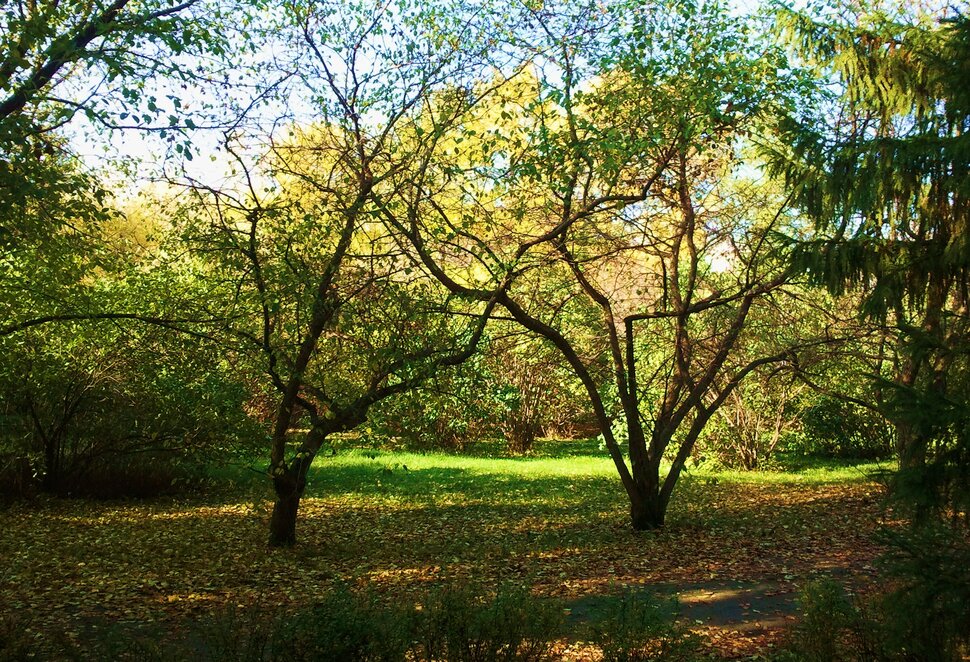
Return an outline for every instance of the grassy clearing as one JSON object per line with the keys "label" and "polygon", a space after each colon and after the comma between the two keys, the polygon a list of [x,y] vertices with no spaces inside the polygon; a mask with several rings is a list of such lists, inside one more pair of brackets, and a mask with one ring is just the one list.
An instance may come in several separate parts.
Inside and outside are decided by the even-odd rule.
{"label": "grassy clearing", "polygon": [[694,470],[682,479],[664,531],[639,534],[628,529],[625,499],[610,461],[589,442],[573,446],[569,455],[542,445],[536,457],[512,458],[349,450],[318,460],[303,504],[298,532],[301,544],[293,550],[269,551],[265,544],[271,502],[269,486],[247,469],[233,471],[236,480],[205,495],[126,502],[41,499],[0,510],[0,598],[9,610],[28,618],[31,635],[41,641],[51,629],[65,628],[76,637],[91,636],[90,627],[115,619],[135,623],[161,622],[171,627],[226,606],[262,605],[286,609],[311,605],[339,582],[373,589],[389,603],[407,604],[417,593],[437,585],[471,582],[482,586],[517,585],[537,594],[571,600],[642,585],[718,581],[773,581],[797,586],[820,574],[835,572],[864,580],[877,551],[869,538],[881,515],[881,492],[862,469],[815,467],[791,474],[778,472],[735,473]]}
{"label": "grassy clearing", "polygon": [[818,461],[814,462],[799,462],[790,466],[748,472],[736,470],[702,470],[697,473],[723,480],[747,484],[791,484],[814,485],[864,483],[879,482],[881,473],[892,469],[893,464],[889,462],[866,462],[854,463],[843,461]]}

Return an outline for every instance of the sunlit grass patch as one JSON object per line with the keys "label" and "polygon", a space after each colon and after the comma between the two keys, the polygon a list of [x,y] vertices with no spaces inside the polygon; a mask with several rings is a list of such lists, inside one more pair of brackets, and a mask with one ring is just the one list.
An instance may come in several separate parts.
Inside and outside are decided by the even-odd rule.
{"label": "sunlit grass patch", "polygon": [[789,468],[775,468],[753,471],[746,471],[722,469],[711,471],[699,470],[699,474],[723,480],[746,484],[822,484],[872,482],[882,473],[893,469],[894,465],[890,462],[864,462],[858,463],[829,461],[829,462],[802,463]]}

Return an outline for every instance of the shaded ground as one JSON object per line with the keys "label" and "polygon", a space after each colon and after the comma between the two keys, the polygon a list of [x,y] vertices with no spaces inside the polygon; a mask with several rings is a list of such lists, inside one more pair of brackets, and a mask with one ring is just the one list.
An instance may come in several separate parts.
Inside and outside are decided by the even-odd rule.
{"label": "shaded ground", "polygon": [[[798,589],[792,582],[750,582],[711,581],[707,582],[645,586],[639,589],[643,593],[676,596],[680,604],[681,619],[694,631],[703,634],[709,647],[723,657],[746,656],[781,643],[787,628],[796,620]],[[577,599],[569,604],[571,621],[580,624],[596,620],[618,599],[613,595],[589,595]]]}
{"label": "shaded ground", "polygon": [[[691,624],[735,630],[740,631],[762,631],[784,626],[789,618],[796,613],[797,588],[791,584],[774,582],[767,583],[741,582],[705,582],[682,584],[662,584],[642,587],[640,591],[644,593],[674,596],[679,600],[681,607],[681,617]],[[617,598],[609,595],[587,595],[568,603],[570,620],[580,623],[594,620],[608,608]]]}
{"label": "shaded ground", "polygon": [[[675,597],[680,604],[680,620],[693,631],[703,636],[706,649],[721,658],[744,658],[769,651],[784,644],[788,629],[797,621],[799,610],[798,602],[801,582],[785,580],[781,581],[718,581],[652,584],[633,589],[633,593]],[[569,621],[578,625],[598,620],[618,599],[616,594],[585,595],[568,603]],[[850,590],[867,590],[875,577],[871,567],[860,572],[843,568],[811,573],[811,580],[829,578],[841,583],[848,582]],[[583,659],[583,654],[577,650],[576,659]]]}
{"label": "shaded ground", "polygon": [[130,503],[42,499],[0,510],[0,605],[22,617],[41,650],[52,631],[65,630],[68,637],[84,637],[92,623],[163,624],[168,631],[225,606],[296,608],[327,592],[336,580],[374,586],[391,602],[413,601],[415,592],[437,583],[470,582],[486,586],[512,583],[572,602],[574,619],[600,596],[630,587],[661,586],[679,592],[687,618],[724,657],[756,653],[778,639],[798,587],[819,574],[836,571],[864,590],[877,549],[870,540],[881,513],[878,487],[872,483],[755,477],[748,481],[727,477],[718,482],[688,477],[679,488],[666,530],[639,534],[628,529],[623,499],[608,463],[524,460],[497,463],[408,456],[348,460],[322,468],[303,507],[299,545],[293,550],[269,551],[265,544],[269,505],[264,489],[237,488],[215,496]]}

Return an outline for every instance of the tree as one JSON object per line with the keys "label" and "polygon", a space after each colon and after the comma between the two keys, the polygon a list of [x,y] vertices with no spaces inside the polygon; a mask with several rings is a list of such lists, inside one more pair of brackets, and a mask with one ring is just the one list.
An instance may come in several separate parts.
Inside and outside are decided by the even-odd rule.
{"label": "tree", "polygon": [[[370,183],[361,172],[345,171],[328,191],[308,191],[280,171],[280,193],[264,198],[253,188],[240,197],[226,190],[203,191],[206,218],[195,205],[188,207],[197,231],[189,239],[210,262],[210,277],[232,287],[223,300],[232,304],[229,346],[261,368],[278,397],[271,423],[269,472],[277,495],[270,526],[270,545],[286,547],[295,543],[298,508],[312,462],[331,434],[353,430],[366,420],[371,406],[428,380],[439,367],[458,364],[471,356],[482,334],[491,306],[471,313],[470,321],[448,315],[452,310],[471,311],[432,286],[405,277],[398,261],[386,252],[388,241],[372,233],[365,209]],[[329,148],[319,135],[303,149],[316,157]],[[345,157],[345,145],[333,145]]]}
{"label": "tree", "polygon": [[[210,418],[187,400],[192,393],[214,413],[227,414],[222,426],[227,434],[240,419],[237,384],[222,369],[211,369],[210,380],[187,369],[200,357],[210,356],[200,318],[189,313],[201,307],[184,297],[202,296],[190,271],[159,256],[143,259],[117,244],[130,220],[109,190],[108,175],[80,156],[82,136],[106,146],[111,130],[133,130],[156,133],[181,153],[191,157],[187,131],[202,123],[208,106],[200,99],[198,82],[210,86],[231,60],[227,14],[245,23],[247,2],[95,0],[45,2],[21,0],[3,3],[0,63],[0,340],[9,359],[0,371],[1,407],[9,422],[2,440],[3,452],[31,459],[45,489],[64,491],[84,484],[92,468],[139,451],[171,455],[220,436]],[[160,367],[158,362],[167,355],[184,370]]]}
{"label": "tree", "polygon": [[[60,493],[145,494],[172,488],[170,468],[190,458],[210,457],[214,450],[252,438],[252,427],[242,409],[245,392],[231,363],[220,352],[207,333],[211,327],[198,321],[209,314],[201,306],[210,290],[189,265],[161,257],[172,248],[159,212],[166,206],[158,198],[141,204],[132,200],[124,212],[110,214],[82,240],[64,231],[46,240],[47,252],[64,260],[55,266],[22,248],[16,260],[4,264],[10,268],[0,299],[23,317],[1,329],[0,344],[7,358],[0,372],[0,415],[5,419],[0,440],[0,456],[15,465],[30,466],[30,479],[22,486]],[[71,312],[56,312],[68,287]],[[37,316],[31,309],[54,308],[54,314]],[[82,246],[91,252],[72,255]],[[69,273],[77,282],[64,281]]]}
{"label": "tree", "polygon": [[[493,398],[496,402],[498,429],[505,438],[508,449],[514,453],[524,453],[531,450],[538,436],[570,436],[575,433],[575,427],[588,414],[585,395],[580,384],[556,348],[543,339],[528,336],[510,324],[506,324],[510,329],[508,335],[493,339],[486,351],[487,361],[492,365],[494,383]],[[492,321],[492,329],[498,328],[498,323]]]}
{"label": "tree", "polygon": [[[225,53],[224,31],[216,29],[224,12],[199,0],[180,2],[116,0],[84,0],[70,3],[19,1],[7,3],[0,12],[4,26],[0,62],[0,153],[4,161],[0,173],[0,198],[12,212],[0,222],[4,235],[15,240],[37,215],[12,213],[31,200],[39,202],[53,190],[71,190],[60,185],[64,172],[46,166],[71,155],[71,149],[62,130],[79,116],[97,126],[112,128],[177,129],[194,125],[177,93],[172,92],[164,102],[146,91],[158,77],[175,78],[184,88],[187,82],[203,75],[202,70],[186,65],[182,57],[218,56]],[[70,184],[88,191],[94,182],[78,179],[79,170]],[[167,111],[173,113],[159,125],[154,122]]]}
{"label": "tree", "polygon": [[455,369],[438,371],[431,380],[417,388],[381,404],[369,421],[376,437],[390,439],[420,448],[462,449],[468,444],[491,437],[503,437],[511,454],[529,453],[537,437],[572,438],[589,430],[588,401],[577,379],[556,349],[543,341],[525,333],[520,327],[493,315],[476,355]]}
{"label": "tree", "polygon": [[427,381],[439,368],[459,364],[473,354],[495,302],[469,302],[449,294],[406,262],[382,226],[376,222],[375,194],[401,172],[425,139],[420,134],[398,135],[399,127],[449,80],[464,78],[472,67],[483,67],[483,54],[492,18],[486,8],[474,15],[459,7],[424,9],[401,1],[335,14],[313,2],[289,4],[279,33],[292,39],[288,45],[316,118],[308,125],[289,125],[286,138],[269,134],[269,146],[253,165],[235,139],[226,140],[240,178],[236,186],[211,187],[197,182],[191,188],[200,204],[187,206],[188,237],[212,269],[212,280],[226,284],[228,337],[235,351],[252,356],[278,397],[269,444],[269,470],[276,496],[270,527],[270,545],[285,546],[295,544],[297,515],[311,464],[330,434],[352,430],[365,421],[372,406]]}
{"label": "tree", "polygon": [[[762,365],[786,360],[790,346],[745,362],[734,359],[750,312],[785,282],[785,270],[773,256],[768,231],[781,217],[781,212],[757,217],[751,188],[725,186],[737,166],[740,132],[753,127],[781,90],[771,78],[772,52],[757,52],[745,27],[718,6],[676,3],[665,13],[644,14],[627,6],[613,7],[618,15],[582,8],[559,14],[548,4],[534,15],[537,32],[547,40],[533,68],[523,69],[494,91],[492,98],[469,109],[461,124],[441,125],[436,107],[418,119],[418,129],[438,136],[382,199],[385,222],[407,237],[416,259],[455,295],[496,302],[519,324],[556,346],[583,384],[631,505],[631,521],[636,530],[661,527],[677,479],[704,425],[743,379]],[[626,456],[613,430],[614,419],[624,422],[629,443]],[[483,84],[468,86],[461,95],[476,99],[489,91]],[[663,477],[661,467],[669,448],[673,464]],[[592,357],[577,349],[588,343],[598,349]],[[580,329],[596,329],[591,339]]]}
{"label": "tree", "polygon": [[106,253],[99,228],[118,216],[103,176],[76,153],[80,137],[87,133],[104,138],[116,129],[156,133],[189,159],[193,151],[187,132],[203,122],[208,107],[203,90],[217,84],[228,87],[228,77],[218,83],[236,54],[251,45],[241,32],[236,46],[230,47],[230,17],[245,24],[258,4],[244,2],[88,0],[67,3],[18,0],[0,8],[3,30],[0,60],[0,290],[0,296],[11,303],[1,327],[3,334],[16,333],[35,324],[106,317],[152,320],[136,311],[91,310],[77,305],[83,272],[99,269]]}
{"label": "tree", "polygon": [[0,460],[29,467],[30,479],[20,486],[21,493],[36,487],[51,493],[105,496],[140,496],[175,489],[174,479],[186,478],[178,470],[179,465],[214,458],[227,448],[240,449],[253,439],[253,426],[242,409],[247,395],[232,367],[212,344],[150,324],[132,329],[107,320],[99,323],[88,321],[39,326],[0,342],[8,359],[0,376],[0,417],[5,421],[0,436]]}
{"label": "tree", "polygon": [[967,239],[970,180],[970,79],[970,22],[965,15],[927,12],[921,7],[895,12],[875,3],[831,13],[823,20],[782,8],[777,19],[798,53],[843,91],[821,112],[793,116],[772,153],[774,175],[784,178],[796,193],[796,201],[814,222],[815,236],[795,250],[795,266],[832,291],[857,290],[865,296],[859,314],[895,341],[890,375],[874,374],[882,396],[879,408],[896,427],[899,470],[893,477],[893,497],[912,520],[909,529],[885,533],[890,549],[885,559],[895,587],[887,602],[893,607],[889,632],[899,632],[906,654],[925,659],[957,659],[965,652],[970,624],[967,528],[970,505],[970,402],[967,398],[970,246]]}
{"label": "tree", "polygon": [[790,376],[778,373],[759,373],[756,380],[749,380],[733,390],[718,410],[718,420],[712,435],[705,435],[705,439],[728,464],[735,464],[746,470],[756,469],[771,457],[786,434],[797,424],[798,418],[795,408],[798,397],[805,388],[804,384],[798,384]]}
{"label": "tree", "polygon": [[861,314],[896,334],[895,366],[881,408],[897,425],[897,454],[902,467],[921,467],[941,431],[926,413],[932,411],[929,400],[950,398],[948,381],[966,334],[968,291],[967,197],[970,156],[966,134],[970,107],[966,94],[966,20],[940,21],[927,14],[895,15],[872,6],[827,22],[785,9],[778,13],[779,26],[799,54],[823,77],[838,81],[845,93],[815,111],[791,116],[769,154],[772,172],[793,190],[796,202],[814,222],[815,236],[798,244],[793,263],[816,283],[838,293],[854,287],[864,292]]}

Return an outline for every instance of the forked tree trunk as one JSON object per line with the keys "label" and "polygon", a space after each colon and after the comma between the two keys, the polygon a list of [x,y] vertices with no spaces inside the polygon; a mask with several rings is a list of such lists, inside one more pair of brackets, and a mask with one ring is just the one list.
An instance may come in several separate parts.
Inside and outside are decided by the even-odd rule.
{"label": "forked tree trunk", "polygon": [[676,428],[669,428],[663,431],[664,426],[656,423],[650,439],[649,452],[644,444],[643,430],[639,425],[627,427],[632,430],[629,441],[631,450],[638,458],[633,464],[633,487],[627,490],[631,505],[631,526],[638,531],[658,529],[664,527],[666,514],[674,488],[701,432],[713,413],[714,409],[707,409],[696,416],[677,447],[677,453],[665,477],[661,478],[660,461],[664,451],[673,443],[673,434]]}
{"label": "forked tree trunk", "polygon": [[631,500],[631,525],[634,530],[639,531],[655,530],[663,527],[665,521],[666,507],[660,494],[648,494],[636,500]]}
{"label": "forked tree trunk", "polygon": [[[288,465],[277,459],[274,466],[282,468],[282,472],[272,478],[276,499],[270,521],[269,545],[273,547],[292,547],[296,542],[296,525],[300,502],[305,490],[308,472],[316,455],[328,434],[337,429],[351,429],[364,420],[363,414],[358,413],[345,417],[338,423],[332,423],[330,427],[312,427],[308,432],[299,450]],[[276,447],[273,457],[282,458],[284,447]]]}
{"label": "forked tree trunk", "polygon": [[282,476],[274,477],[273,481],[276,498],[271,517],[270,526],[269,545],[273,547],[290,547],[296,544],[296,525],[300,500],[304,492],[306,484],[306,476],[309,466],[309,462],[298,462],[286,470]]}
{"label": "forked tree trunk", "polygon": [[752,471],[758,468],[759,459],[758,458],[758,453],[756,448],[742,448],[739,454],[742,468],[746,471]]}

